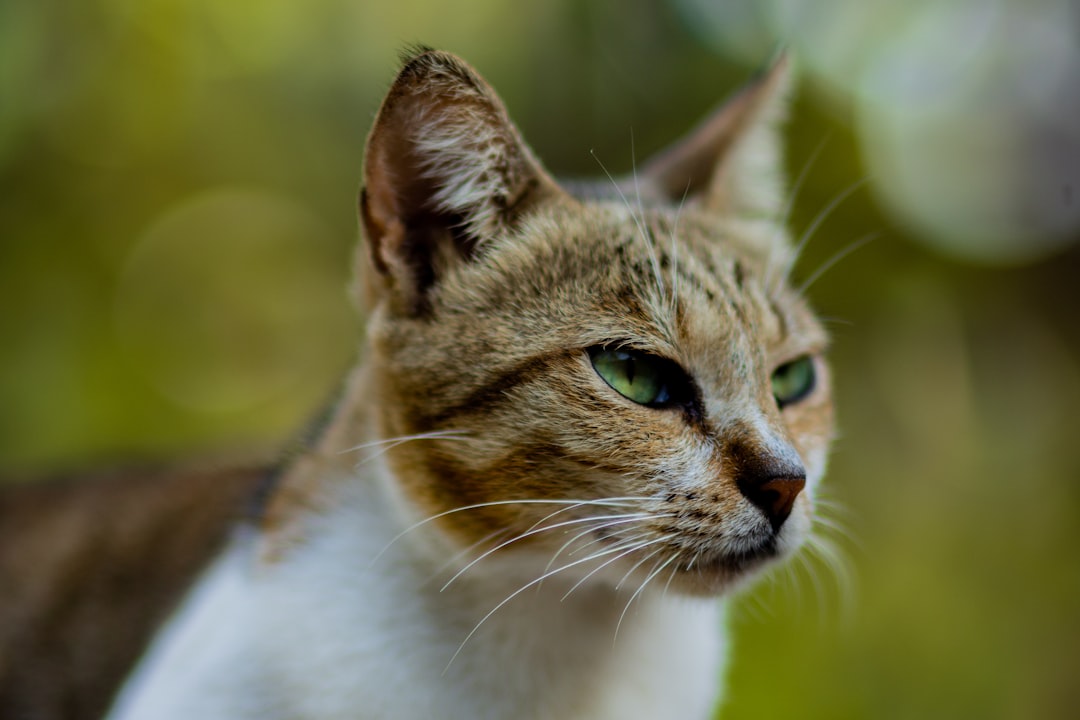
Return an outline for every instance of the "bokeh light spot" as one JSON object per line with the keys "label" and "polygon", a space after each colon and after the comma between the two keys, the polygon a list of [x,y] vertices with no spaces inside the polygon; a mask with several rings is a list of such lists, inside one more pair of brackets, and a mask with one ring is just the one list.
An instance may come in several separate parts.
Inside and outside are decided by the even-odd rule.
{"label": "bokeh light spot", "polygon": [[328,358],[342,359],[341,339],[354,337],[343,302],[347,271],[327,228],[309,211],[286,197],[255,190],[220,189],[202,194],[168,211],[149,228],[131,253],[116,297],[115,322],[118,335],[152,385],[176,404],[198,412],[223,413],[242,411],[269,401],[316,378],[319,382],[335,368]]}

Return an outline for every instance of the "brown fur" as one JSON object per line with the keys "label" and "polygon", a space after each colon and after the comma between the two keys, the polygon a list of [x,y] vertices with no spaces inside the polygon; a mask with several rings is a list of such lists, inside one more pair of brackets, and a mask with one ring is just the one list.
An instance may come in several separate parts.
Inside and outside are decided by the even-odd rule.
{"label": "brown fur", "polygon": [[[371,436],[389,438],[450,431],[461,437],[391,445],[386,454],[397,485],[422,517],[473,505],[517,499],[596,499],[632,494],[656,498],[642,508],[679,517],[656,523],[655,534],[682,532],[670,545],[716,555],[693,538],[736,536],[747,512],[739,485],[745,468],[797,467],[776,455],[776,437],[819,467],[832,430],[824,332],[801,297],[786,284],[791,258],[784,229],[778,225],[778,152],[770,138],[788,73],[783,60],[674,148],[648,163],[639,177],[561,188],[531,155],[492,89],[464,63],[444,53],[425,52],[409,60],[391,89],[369,137],[361,215],[368,244],[369,353],[364,377],[355,383],[340,415],[312,466],[323,470],[286,474],[291,502],[277,504],[275,516],[301,518],[319,501],[321,478],[351,474],[324,472],[337,454]],[[692,416],[635,405],[608,388],[590,365],[585,349],[616,343],[674,360],[692,376],[703,398]],[[463,546],[541,523],[552,506],[504,504],[448,514],[437,523]],[[810,398],[780,411],[772,398],[769,378],[775,367],[803,355],[815,356],[819,386]],[[708,488],[693,500],[664,491],[664,467],[690,467],[687,444],[710,448]],[[741,570],[735,566],[702,585],[694,573],[686,588],[714,592]],[[538,533],[515,545],[551,550],[555,538]],[[747,413],[761,408],[771,441]],[[283,522],[293,540],[304,535],[294,522]],[[806,494],[796,499],[798,513],[810,514]],[[560,520],[589,513],[588,509],[569,510]]]}
{"label": "brown fur", "polygon": [[[684,502],[680,508],[693,522],[693,533],[715,532],[741,496],[730,467],[732,429],[710,414],[695,421],[630,403],[599,382],[585,355],[563,351],[622,340],[677,360],[694,374],[709,396],[736,399],[751,389],[754,402],[771,405],[767,373],[791,356],[823,350],[824,336],[807,312],[795,312],[781,324],[764,297],[743,299],[743,320],[728,303],[731,279],[708,272],[707,237],[692,215],[680,222],[682,238],[699,238],[699,245],[684,244],[681,294],[686,326],[625,311],[657,304],[649,273],[628,288],[626,279],[649,264],[640,247],[633,254],[626,243],[633,238],[623,224],[594,222],[583,230],[560,207],[510,244],[492,249],[486,261],[447,282],[433,298],[431,313],[438,321],[400,319],[373,327],[376,353],[389,360],[378,365],[379,408],[385,437],[454,429],[483,440],[417,442],[390,453],[395,471],[412,498],[431,514],[478,503],[515,498],[603,497],[656,493],[647,480],[649,468],[663,463],[689,431],[715,448],[716,478],[701,512]],[[808,401],[772,415],[780,428],[804,452],[827,441],[830,423],[825,367],[820,362],[819,393]],[[504,527],[528,527],[552,511],[549,506],[502,506],[447,516],[445,524],[468,545]],[[553,312],[545,304],[556,291],[567,312]],[[759,439],[750,432],[743,446],[760,453]],[[746,252],[733,238],[723,253]],[[468,358],[468,368],[452,362],[453,358]],[[496,355],[484,351],[485,346],[503,349]],[[716,287],[712,301],[702,288]],[[663,228],[665,223],[655,217],[650,224]],[[802,303],[789,295],[783,304]]]}
{"label": "brown fur", "polygon": [[220,546],[231,526],[241,517],[257,483],[265,475],[261,469],[209,469],[130,472],[11,487],[0,493],[0,718],[7,720],[96,720],[104,714],[117,687],[141,655],[154,630],[175,605],[190,582]]}

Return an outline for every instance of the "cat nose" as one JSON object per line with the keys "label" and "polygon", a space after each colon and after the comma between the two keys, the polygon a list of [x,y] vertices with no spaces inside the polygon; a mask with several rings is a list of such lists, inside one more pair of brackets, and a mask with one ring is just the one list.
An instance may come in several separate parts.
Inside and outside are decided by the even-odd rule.
{"label": "cat nose", "polygon": [[753,504],[764,512],[772,527],[774,532],[778,532],[790,514],[797,497],[805,486],[805,473],[786,473],[778,476],[772,473],[758,474],[742,474],[737,481],[737,485],[744,496]]}

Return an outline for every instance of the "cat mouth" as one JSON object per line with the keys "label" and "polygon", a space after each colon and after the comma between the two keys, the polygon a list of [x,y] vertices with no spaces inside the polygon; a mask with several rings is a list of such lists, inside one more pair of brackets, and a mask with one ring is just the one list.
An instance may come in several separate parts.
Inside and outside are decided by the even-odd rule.
{"label": "cat mouth", "polygon": [[[678,558],[670,564],[672,576],[699,580],[709,585],[720,584],[724,586],[749,578],[765,566],[787,554],[781,546],[779,533],[767,531],[734,538],[724,538],[700,531],[694,532],[688,537],[683,533],[677,532],[668,536],[669,551],[655,554]],[[594,532],[598,539],[606,544],[618,545],[622,540],[618,534],[601,528]],[[635,563],[635,554],[626,557]]]}
{"label": "cat mouth", "polygon": [[701,550],[693,552],[690,560],[678,563],[672,584],[691,595],[716,595],[729,591],[734,587],[747,581],[783,555],[774,535],[757,544],[734,552],[721,550]]}

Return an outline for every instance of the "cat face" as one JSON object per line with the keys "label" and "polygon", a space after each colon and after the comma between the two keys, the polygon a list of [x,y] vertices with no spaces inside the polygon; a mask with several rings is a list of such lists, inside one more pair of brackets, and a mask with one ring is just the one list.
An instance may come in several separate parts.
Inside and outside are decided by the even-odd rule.
{"label": "cat face", "polygon": [[790,261],[786,235],[778,226],[774,121],[786,71],[781,65],[726,106],[674,149],[647,164],[639,177],[565,190],[546,174],[524,145],[493,92],[465,64],[446,54],[427,52],[410,59],[391,90],[369,139],[362,213],[370,254],[369,282],[371,362],[379,429],[384,438],[432,434],[427,440],[396,445],[386,454],[400,492],[419,518],[431,517],[449,556],[466,548],[465,559],[498,549],[474,568],[538,568],[574,583],[587,576],[606,582],[657,579],[690,593],[716,593],[799,545],[810,529],[813,490],[822,475],[832,422],[824,332],[804,302],[785,282]]}

